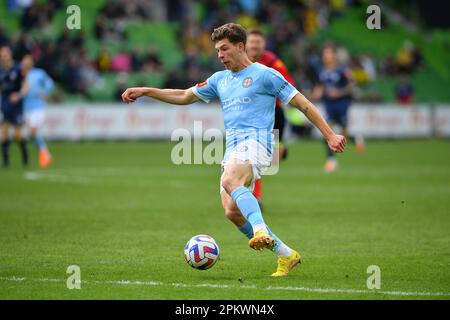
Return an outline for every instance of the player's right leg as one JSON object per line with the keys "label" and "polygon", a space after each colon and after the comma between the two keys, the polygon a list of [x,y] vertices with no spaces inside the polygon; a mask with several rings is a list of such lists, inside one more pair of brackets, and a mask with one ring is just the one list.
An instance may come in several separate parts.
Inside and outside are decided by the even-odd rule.
{"label": "player's right leg", "polygon": [[39,154],[39,164],[41,168],[45,168],[51,165],[53,159],[50,153],[44,140],[40,134],[39,129],[42,125],[45,118],[45,114],[43,110],[36,110],[31,112],[26,116],[28,125],[30,130],[30,138],[33,139],[38,150]]}
{"label": "player's right leg", "polygon": [[265,223],[257,200],[248,187],[253,183],[253,168],[249,161],[239,159],[231,157],[227,159],[221,179],[221,185],[228,194],[234,201],[242,214],[251,225],[253,230],[254,236],[249,242],[249,246],[256,250],[268,249],[272,249],[274,245],[274,239],[270,237],[269,232]]}
{"label": "player's right leg", "polygon": [[9,143],[10,145],[9,136],[9,124],[4,118],[1,125],[1,129],[2,133],[1,135],[2,159],[2,164],[5,168],[9,166]]}

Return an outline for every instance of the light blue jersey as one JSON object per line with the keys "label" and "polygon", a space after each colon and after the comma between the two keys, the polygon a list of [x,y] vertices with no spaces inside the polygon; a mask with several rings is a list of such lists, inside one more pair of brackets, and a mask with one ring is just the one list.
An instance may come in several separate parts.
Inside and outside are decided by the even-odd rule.
{"label": "light blue jersey", "polygon": [[192,89],[195,95],[204,101],[209,102],[215,98],[219,99],[223,111],[226,134],[227,149],[231,148],[246,139],[253,139],[267,147],[269,154],[272,154],[273,144],[272,132],[274,125],[275,105],[277,96],[286,105],[299,92],[277,71],[258,63],[254,63],[235,73],[229,70],[220,71],[215,73],[204,82],[196,85]]}
{"label": "light blue jersey", "polygon": [[43,69],[33,68],[28,73],[26,77],[26,81],[29,87],[29,90],[24,100],[24,111],[27,113],[38,110],[44,109],[45,105],[45,101],[44,96],[48,94],[53,87],[53,81],[47,74]]}

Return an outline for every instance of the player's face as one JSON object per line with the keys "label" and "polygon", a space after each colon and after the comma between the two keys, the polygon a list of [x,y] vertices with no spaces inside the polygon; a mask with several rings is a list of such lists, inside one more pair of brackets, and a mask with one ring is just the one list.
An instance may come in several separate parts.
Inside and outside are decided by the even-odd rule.
{"label": "player's face", "polygon": [[6,47],[2,47],[1,49],[0,47],[0,62],[3,64],[9,64],[12,60],[12,53],[10,48]]}
{"label": "player's face", "polygon": [[323,51],[322,55],[323,63],[326,65],[330,65],[335,64],[336,60],[336,56],[335,51],[331,48],[325,48]]}
{"label": "player's face", "polygon": [[228,39],[223,39],[216,42],[215,46],[219,60],[223,63],[226,69],[232,70],[236,70],[238,67],[238,61],[240,61],[240,57],[245,53],[245,47],[243,43],[239,43],[235,44],[231,43]]}
{"label": "player's face", "polygon": [[258,61],[261,57],[262,56],[265,49],[265,40],[262,36],[254,34],[250,34],[247,38],[246,50],[249,57],[253,62]]}
{"label": "player's face", "polygon": [[27,72],[31,69],[33,68],[33,62],[32,58],[28,55],[22,59],[21,64],[24,71]]}

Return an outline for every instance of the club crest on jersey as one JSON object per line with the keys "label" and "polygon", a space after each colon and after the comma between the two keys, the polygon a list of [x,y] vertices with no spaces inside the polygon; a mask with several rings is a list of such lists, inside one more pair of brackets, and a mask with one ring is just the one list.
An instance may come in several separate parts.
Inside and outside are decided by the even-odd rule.
{"label": "club crest on jersey", "polygon": [[197,86],[199,88],[204,86],[207,85],[207,81],[203,81],[205,82],[198,83]]}
{"label": "club crest on jersey", "polygon": [[242,86],[245,88],[247,88],[251,86],[253,81],[251,77],[248,77],[244,79],[242,83]]}

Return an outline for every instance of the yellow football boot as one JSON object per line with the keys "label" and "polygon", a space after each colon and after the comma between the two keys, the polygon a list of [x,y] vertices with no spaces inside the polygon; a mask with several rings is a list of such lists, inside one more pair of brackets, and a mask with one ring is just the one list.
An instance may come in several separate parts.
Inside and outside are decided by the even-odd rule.
{"label": "yellow football boot", "polygon": [[292,249],[292,254],[288,257],[282,257],[278,258],[278,264],[277,271],[271,275],[274,277],[276,277],[287,276],[290,271],[297,265],[301,263],[301,258],[300,254],[296,251]]}
{"label": "yellow football boot", "polygon": [[266,232],[262,231],[257,231],[252,239],[250,239],[248,243],[251,248],[255,250],[260,250],[267,249],[272,250],[274,246],[275,242],[273,238]]}

